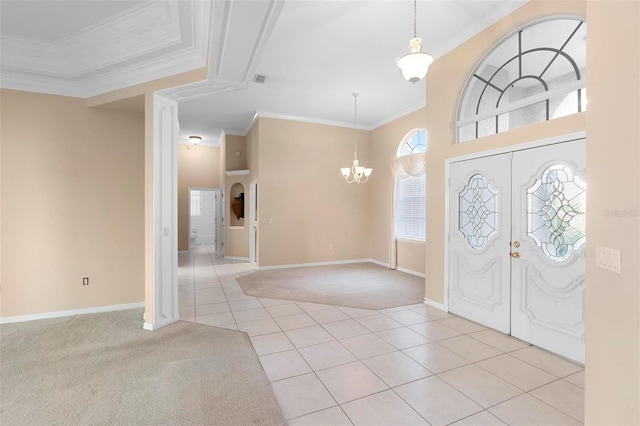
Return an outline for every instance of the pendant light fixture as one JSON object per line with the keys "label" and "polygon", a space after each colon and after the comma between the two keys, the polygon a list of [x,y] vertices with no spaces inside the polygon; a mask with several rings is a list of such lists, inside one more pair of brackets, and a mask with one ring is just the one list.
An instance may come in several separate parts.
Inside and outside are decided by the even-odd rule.
{"label": "pendant light fixture", "polygon": [[423,51],[422,53],[421,38],[417,37],[416,25],[417,13],[417,0],[414,0],[414,37],[409,41],[410,53],[398,58],[396,62],[398,66],[402,71],[403,77],[414,84],[422,79],[426,76],[429,66],[433,61],[433,57],[429,54]]}
{"label": "pendant light fixture", "polygon": [[341,173],[345,179],[347,183],[364,183],[368,181],[368,179],[372,172],[372,168],[367,168],[363,166],[360,166],[357,157],[357,101],[358,93],[353,93],[354,101],[354,157],[352,167],[340,168]]}

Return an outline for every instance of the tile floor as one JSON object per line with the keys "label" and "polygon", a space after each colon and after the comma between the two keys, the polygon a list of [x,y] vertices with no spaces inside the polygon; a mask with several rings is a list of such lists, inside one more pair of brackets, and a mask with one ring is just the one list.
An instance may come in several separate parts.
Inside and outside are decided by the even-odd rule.
{"label": "tile floor", "polygon": [[291,426],[312,425],[386,425],[577,425],[583,423],[584,399],[584,368],[519,340],[422,304],[376,311],[274,299],[257,298],[245,295],[235,280],[240,276],[255,270],[250,263],[226,261],[203,245],[189,253],[179,254],[179,307],[182,320],[243,331],[248,333],[286,418]]}

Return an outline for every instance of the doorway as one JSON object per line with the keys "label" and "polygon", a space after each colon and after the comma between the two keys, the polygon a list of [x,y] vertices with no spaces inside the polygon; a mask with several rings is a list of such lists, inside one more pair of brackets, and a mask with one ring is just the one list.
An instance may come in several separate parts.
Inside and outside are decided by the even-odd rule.
{"label": "doorway", "polygon": [[586,189],[586,139],[568,142],[451,163],[449,185],[449,260],[448,283],[449,308],[451,312],[584,364],[584,273]]}
{"label": "doorway", "polygon": [[209,245],[215,247],[218,245],[218,232],[219,190],[202,188],[197,189],[189,188],[189,249],[192,250],[195,246],[202,245]]}

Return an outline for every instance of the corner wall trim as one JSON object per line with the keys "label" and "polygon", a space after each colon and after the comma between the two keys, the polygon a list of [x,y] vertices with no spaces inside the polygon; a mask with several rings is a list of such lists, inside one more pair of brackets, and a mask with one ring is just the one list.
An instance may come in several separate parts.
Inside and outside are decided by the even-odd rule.
{"label": "corner wall trim", "polygon": [[448,313],[448,311],[447,307],[443,304],[432,300],[425,297],[423,300],[423,303],[429,306],[431,306],[440,310]]}
{"label": "corner wall trim", "polygon": [[147,323],[145,322],[143,325],[143,330],[150,331],[154,331],[154,328],[153,324]]}
{"label": "corner wall trim", "polygon": [[45,319],[58,318],[79,315],[116,311],[140,308],[144,308],[144,302],[133,303],[116,305],[111,305],[63,311],[59,311],[37,314],[0,318],[0,324],[4,324],[37,320]]}
{"label": "corner wall trim", "polygon": [[386,262],[384,262],[374,259],[369,258],[368,261],[369,262],[380,265],[380,266],[384,266],[384,267],[388,268],[391,266]]}

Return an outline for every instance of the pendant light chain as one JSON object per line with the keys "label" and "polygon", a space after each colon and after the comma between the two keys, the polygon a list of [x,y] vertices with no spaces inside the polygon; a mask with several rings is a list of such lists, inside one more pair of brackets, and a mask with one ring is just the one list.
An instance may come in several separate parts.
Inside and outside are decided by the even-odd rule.
{"label": "pendant light chain", "polygon": [[417,37],[417,23],[416,25],[417,19],[417,0],[414,0],[414,38]]}
{"label": "pendant light chain", "polygon": [[429,66],[433,61],[433,57],[427,53],[422,51],[421,38],[417,36],[417,0],[414,0],[414,17],[413,15],[414,33],[413,38],[409,40],[409,53],[397,59],[396,62],[398,66],[402,71],[403,77],[410,82],[415,83],[421,80],[426,76]]}

